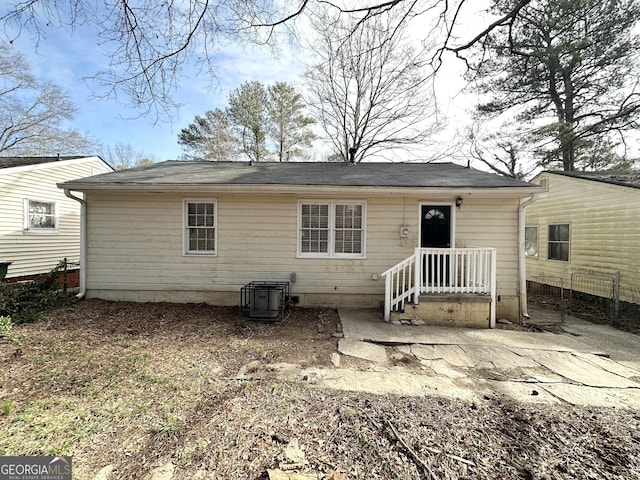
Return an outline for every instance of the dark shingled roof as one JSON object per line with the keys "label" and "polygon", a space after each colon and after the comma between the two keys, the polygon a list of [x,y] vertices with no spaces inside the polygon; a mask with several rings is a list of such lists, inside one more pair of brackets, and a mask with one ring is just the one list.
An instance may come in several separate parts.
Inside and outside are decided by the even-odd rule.
{"label": "dark shingled roof", "polygon": [[357,164],[322,162],[302,162],[280,163],[270,162],[251,164],[245,162],[168,161],[147,166],[113,172],[65,182],[63,186],[87,188],[103,186],[166,185],[295,185],[322,186],[412,187],[479,188],[533,187],[537,185],[522,181],[472,169],[450,163],[361,163]]}
{"label": "dark shingled roof", "polygon": [[5,168],[10,168],[14,167],[35,165],[75,159],[85,158],[85,156],[57,156],[53,157],[0,157],[0,169]]}
{"label": "dark shingled roof", "polygon": [[576,171],[568,172],[552,171],[546,172],[561,175],[588,180],[606,183],[628,187],[635,188],[640,188],[640,171],[627,171],[623,172],[619,171],[582,172]]}

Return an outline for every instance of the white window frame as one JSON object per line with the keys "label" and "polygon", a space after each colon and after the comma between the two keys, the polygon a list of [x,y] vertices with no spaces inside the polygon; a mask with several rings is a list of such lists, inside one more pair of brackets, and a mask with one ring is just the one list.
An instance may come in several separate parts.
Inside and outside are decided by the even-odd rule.
{"label": "white window frame", "polygon": [[[58,207],[57,202],[53,201],[30,198],[25,198],[23,202],[23,233],[42,234],[54,234],[58,233],[59,222],[58,213]],[[54,223],[54,227],[46,227],[40,228],[31,226],[30,219],[30,203],[32,202],[43,203],[52,205]]]}
{"label": "white window frame", "polygon": [[[571,222],[556,222],[547,224],[547,260],[551,261],[560,262],[570,262],[571,258]],[[550,231],[550,227],[555,226],[562,226],[567,225],[568,240],[551,240],[549,235]],[[567,244],[567,259],[555,258],[550,258],[551,250],[550,246],[552,243],[557,244]]]}
{"label": "white window frame", "polygon": [[[303,200],[298,200],[297,213],[297,258],[330,258],[353,259],[366,259],[367,202],[359,200],[329,200],[305,199]],[[362,207],[362,225],[361,229],[362,234],[361,243],[361,253],[337,253],[335,250],[335,207],[338,205],[358,205]],[[328,252],[302,252],[302,206],[311,204],[324,205],[328,205],[329,209],[328,228]]]}
{"label": "white window frame", "polygon": [[[183,240],[183,256],[217,256],[218,252],[218,238],[219,234],[218,223],[218,202],[216,198],[185,198],[182,205],[183,217],[182,228],[183,232],[182,236]],[[214,244],[214,250],[189,250],[189,237],[188,214],[188,204],[199,203],[213,204],[214,208],[214,221],[212,226],[207,228],[213,228],[215,233]]]}

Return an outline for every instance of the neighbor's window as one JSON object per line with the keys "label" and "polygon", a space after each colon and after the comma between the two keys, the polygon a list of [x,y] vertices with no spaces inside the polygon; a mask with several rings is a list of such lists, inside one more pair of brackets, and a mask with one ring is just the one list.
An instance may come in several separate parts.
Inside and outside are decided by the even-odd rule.
{"label": "neighbor's window", "polygon": [[185,200],[184,204],[185,218],[184,225],[185,225],[184,248],[186,254],[203,254],[216,255],[216,241],[217,219],[216,204],[215,200]]}
{"label": "neighbor's window", "polygon": [[525,227],[525,256],[538,256],[538,226],[532,226],[530,227]]}
{"label": "neighbor's window", "polygon": [[339,257],[364,257],[365,233],[365,204],[360,202],[301,202],[299,210],[299,255],[303,256],[318,257],[334,256]]}
{"label": "neighbor's window", "polygon": [[553,224],[548,226],[548,259],[567,261],[569,260],[569,249],[570,245],[569,238],[569,224]]}
{"label": "neighbor's window", "polygon": [[57,230],[56,204],[52,202],[38,201],[25,199],[24,204],[24,230],[31,232],[51,232]]}

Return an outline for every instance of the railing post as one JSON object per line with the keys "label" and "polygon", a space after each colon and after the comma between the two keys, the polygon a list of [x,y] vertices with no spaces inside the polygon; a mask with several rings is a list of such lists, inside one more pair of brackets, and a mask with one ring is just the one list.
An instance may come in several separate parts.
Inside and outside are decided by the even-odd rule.
{"label": "railing post", "polygon": [[384,316],[384,321],[389,323],[390,319],[391,305],[391,301],[392,291],[391,293],[392,285],[392,281],[393,273],[389,273],[389,274],[385,276],[385,293]]}
{"label": "railing post", "polygon": [[491,257],[490,288],[491,301],[490,306],[490,328],[495,328],[496,322],[496,297],[497,275],[496,269],[497,269],[496,249],[494,248],[490,249]]}
{"label": "railing post", "polygon": [[421,256],[421,250],[419,247],[415,247],[414,250],[415,263],[414,276],[414,295],[413,304],[419,304],[419,299],[422,289],[422,277],[423,279],[422,270],[423,266]]}
{"label": "railing post", "polygon": [[[416,247],[412,256],[381,274],[385,277],[385,295],[384,320],[389,323],[391,312],[396,308],[404,308],[405,302],[410,302],[413,295],[413,304],[419,304],[421,293],[451,293],[490,294],[490,309],[489,328],[495,328],[497,303],[497,253],[496,248],[432,249]],[[425,280],[427,276],[432,276],[433,284],[426,284]]]}
{"label": "railing post", "polygon": [[615,273],[613,290],[614,302],[614,325],[618,322],[619,317],[620,303],[620,285],[621,275],[620,271],[616,271]]}

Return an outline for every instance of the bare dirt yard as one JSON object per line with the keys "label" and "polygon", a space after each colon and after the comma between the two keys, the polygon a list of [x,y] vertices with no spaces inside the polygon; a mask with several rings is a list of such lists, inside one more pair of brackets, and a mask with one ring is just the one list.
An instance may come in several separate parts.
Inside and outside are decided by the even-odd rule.
{"label": "bare dirt yard", "polygon": [[[294,466],[318,479],[640,479],[640,412],[634,410],[522,404],[498,396],[471,402],[434,397],[381,396],[323,389],[309,381],[283,381],[260,366],[283,363],[332,369],[330,354],[335,351],[340,329],[338,313],[330,309],[293,309],[282,323],[259,323],[244,320],[237,309],[200,305],[144,304],[90,300],[47,313],[43,322],[15,326],[9,338],[0,339],[0,455],[72,455],[75,479],[268,479],[268,469]],[[354,359],[344,359],[350,368],[368,368]]]}

